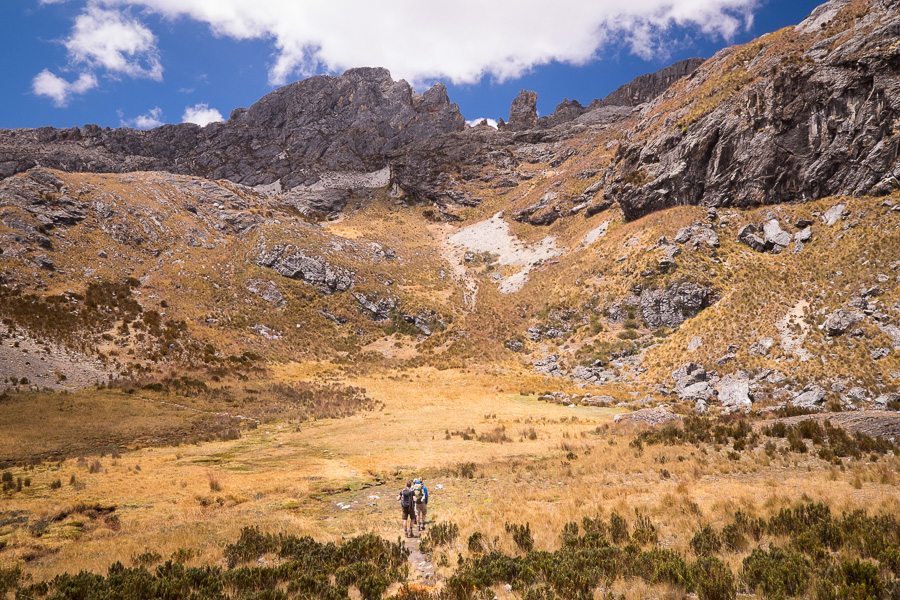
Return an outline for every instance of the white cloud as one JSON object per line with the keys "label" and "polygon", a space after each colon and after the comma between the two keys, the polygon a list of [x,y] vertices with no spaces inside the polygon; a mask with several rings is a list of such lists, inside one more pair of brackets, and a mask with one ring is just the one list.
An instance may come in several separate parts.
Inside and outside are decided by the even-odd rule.
{"label": "white cloud", "polygon": [[154,107],[144,114],[138,116],[133,119],[125,119],[120,111],[120,124],[124,127],[133,127],[137,129],[150,129],[164,125],[162,109],[158,107]]}
{"label": "white cloud", "polygon": [[52,73],[45,69],[32,80],[32,90],[36,95],[50,97],[56,106],[63,107],[67,105],[71,95],[80,95],[99,85],[96,78],[92,73],[81,73],[77,80],[71,82]]}
{"label": "white cloud", "polygon": [[371,0],[209,0],[89,0],[110,8],[140,7],[167,18],[188,18],[208,25],[215,35],[237,39],[271,39],[275,52],[268,72],[271,84],[280,84],[297,75],[307,76],[323,71],[337,72],[356,66],[383,66],[416,84],[439,77],[458,83],[474,83],[486,75],[501,80],[519,77],[533,67],[555,61],[582,65],[593,58],[604,45],[619,44],[644,57],[666,54],[666,36],[679,26],[695,28],[707,35],[729,38],[748,23],[761,0],[557,0],[552,3],[535,0],[459,0],[452,4],[406,0],[379,2]]}
{"label": "white cloud", "polygon": [[182,118],[182,122],[199,124],[202,127],[210,123],[224,121],[222,114],[217,110],[213,108],[209,108],[208,104],[204,103],[199,103],[192,107],[186,107]]}
{"label": "white cloud", "polygon": [[477,119],[467,120],[465,123],[471,127],[479,126],[483,121],[486,121],[488,126],[492,127],[496,129],[498,126],[497,120],[490,118],[475,118]]}
{"label": "white cloud", "polygon": [[156,36],[143,24],[118,11],[104,9],[90,3],[76,19],[71,33],[64,43],[72,63],[89,65],[94,68],[102,68],[113,74],[122,74],[137,78],[147,78],[161,82],[163,72],[156,43]]}

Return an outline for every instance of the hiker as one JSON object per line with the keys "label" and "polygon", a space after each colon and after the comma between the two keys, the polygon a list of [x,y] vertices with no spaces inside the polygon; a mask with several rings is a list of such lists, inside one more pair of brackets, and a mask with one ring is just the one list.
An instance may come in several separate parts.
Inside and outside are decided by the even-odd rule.
{"label": "hiker", "polygon": [[[407,537],[414,537],[413,528],[415,521],[415,495],[412,489],[412,482],[408,481],[405,487],[398,496],[402,512],[402,517],[404,532]],[[407,528],[407,519],[409,523]]]}
{"label": "hiker", "polygon": [[413,487],[413,493],[414,491],[418,528],[420,531],[424,531],[426,522],[428,497],[428,491],[424,484],[423,480],[421,478],[415,480]]}

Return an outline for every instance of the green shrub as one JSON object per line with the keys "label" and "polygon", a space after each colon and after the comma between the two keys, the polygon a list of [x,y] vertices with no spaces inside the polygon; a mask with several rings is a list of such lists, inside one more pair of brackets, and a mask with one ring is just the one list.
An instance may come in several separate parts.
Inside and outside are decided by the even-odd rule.
{"label": "green shrub", "polygon": [[159,563],[162,559],[162,555],[149,549],[140,554],[136,554],[132,556],[132,563],[136,566],[142,566],[147,567]]}
{"label": "green shrub", "polygon": [[23,579],[23,575],[19,567],[5,568],[0,565],[0,598],[5,597],[8,590],[18,589],[19,581]]}
{"label": "green shrub", "polygon": [[507,533],[511,534],[516,545],[520,550],[527,553],[533,549],[534,545],[534,539],[530,527],[530,523],[522,525],[506,522],[505,525],[505,529]]}
{"label": "green shrub", "polygon": [[617,513],[613,512],[610,519],[609,533],[613,543],[620,544],[628,541],[630,537],[627,521]]}
{"label": "green shrub", "polygon": [[461,478],[465,478],[470,479],[474,478],[476,473],[476,467],[475,463],[471,462],[467,462],[458,464],[458,473]]}
{"label": "green shrub", "polygon": [[674,585],[686,590],[693,589],[691,570],[681,555],[674,550],[655,548],[647,552],[641,552],[631,563],[630,572],[632,576],[639,577],[651,584],[667,584]]}
{"label": "green shrub", "polygon": [[720,559],[713,557],[702,557],[691,566],[692,578],[696,587],[696,592],[700,600],[734,600],[737,590],[734,576],[728,567]]}
{"label": "green shrub", "polygon": [[720,537],[723,545],[729,552],[740,552],[746,549],[748,545],[748,540],[737,523],[731,523],[723,527]]}
{"label": "green shrub", "polygon": [[485,548],[484,544],[485,540],[484,535],[478,531],[474,531],[467,540],[467,549],[474,554],[479,554],[484,552]]}
{"label": "green shrub", "polygon": [[690,544],[693,551],[700,557],[711,556],[718,553],[722,547],[722,542],[716,531],[708,525],[695,532]]}
{"label": "green shrub", "polygon": [[641,546],[652,544],[656,544],[658,540],[658,535],[656,527],[649,518],[642,514],[635,508],[635,514],[636,518],[631,538],[633,542]]}
{"label": "green shrub", "polygon": [[429,552],[438,547],[445,546],[451,543],[458,537],[459,529],[455,523],[449,522],[438,522],[433,524],[426,534],[421,538],[420,547],[424,552]]}
{"label": "green shrub", "polygon": [[759,589],[766,597],[781,600],[787,597],[794,597],[803,594],[809,587],[812,568],[810,561],[799,553],[787,553],[782,549],[775,547],[767,552],[761,548],[757,548],[747,557],[743,560],[742,569],[742,578],[751,589]]}
{"label": "green shrub", "polygon": [[877,565],[857,559],[852,562],[846,561],[841,565],[837,590],[837,596],[839,600],[876,600],[881,597],[885,586],[879,575]]}

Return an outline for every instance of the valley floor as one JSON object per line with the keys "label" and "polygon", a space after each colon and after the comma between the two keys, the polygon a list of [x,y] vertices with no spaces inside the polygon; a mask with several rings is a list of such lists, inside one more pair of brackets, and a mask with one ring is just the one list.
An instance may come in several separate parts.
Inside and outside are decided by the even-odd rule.
{"label": "valley floor", "polygon": [[[283,365],[274,376],[285,382],[314,376],[360,387],[382,405],[345,418],[304,421],[277,419],[241,431],[240,438],[179,445],[165,439],[164,430],[187,432],[196,412],[142,398],[141,390],[125,393],[106,390],[56,395],[58,406],[29,406],[30,394],[6,395],[0,425],[0,455],[20,454],[7,472],[30,481],[18,491],[6,491],[0,509],[0,564],[21,567],[35,582],[83,570],[105,573],[116,560],[129,566],[148,550],[195,565],[224,565],[223,547],[239,537],[244,526],[335,542],[368,532],[395,541],[401,532],[397,495],[405,481],[421,475],[430,489],[429,521],[459,525],[456,541],[414,558],[409,580],[438,585],[453,573],[457,555],[472,555],[471,535],[480,531],[489,550],[517,552],[505,525],[529,523],[536,550],[558,550],[565,524],[618,513],[630,521],[646,514],[657,524],[658,546],[690,555],[692,535],[706,524],[720,530],[738,511],[767,518],[781,509],[806,502],[825,502],[834,514],[863,508],[871,514],[898,514],[898,459],[893,453],[828,462],[811,453],[774,452],[760,445],[735,454],[730,443],[650,445],[634,442],[639,430],[613,420],[623,409],[549,404],[532,395],[533,378],[495,369],[437,370],[430,368],[348,377],[321,365]],[[23,469],[28,453],[50,444],[91,435],[94,443],[63,460],[37,461]],[[657,595],[644,583],[619,579],[615,586],[629,599]],[[747,552],[725,553],[724,561],[737,573]],[[128,451],[122,440],[152,442],[155,422],[157,444]],[[127,416],[135,430],[115,425],[110,416]],[[122,449],[112,450],[100,440],[105,435]],[[498,597],[520,597],[498,585]],[[52,422],[43,439],[35,432]]]}

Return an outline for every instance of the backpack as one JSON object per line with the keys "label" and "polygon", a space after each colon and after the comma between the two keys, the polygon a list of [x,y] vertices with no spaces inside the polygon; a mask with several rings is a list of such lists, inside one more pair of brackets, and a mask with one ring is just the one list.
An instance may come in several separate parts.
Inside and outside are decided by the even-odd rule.
{"label": "backpack", "polygon": [[416,501],[421,503],[424,495],[423,488],[423,484],[419,483],[415,483],[413,486],[413,491],[415,495]]}
{"label": "backpack", "polygon": [[411,508],[412,504],[412,498],[413,492],[408,488],[404,488],[400,493],[400,502],[402,508]]}

